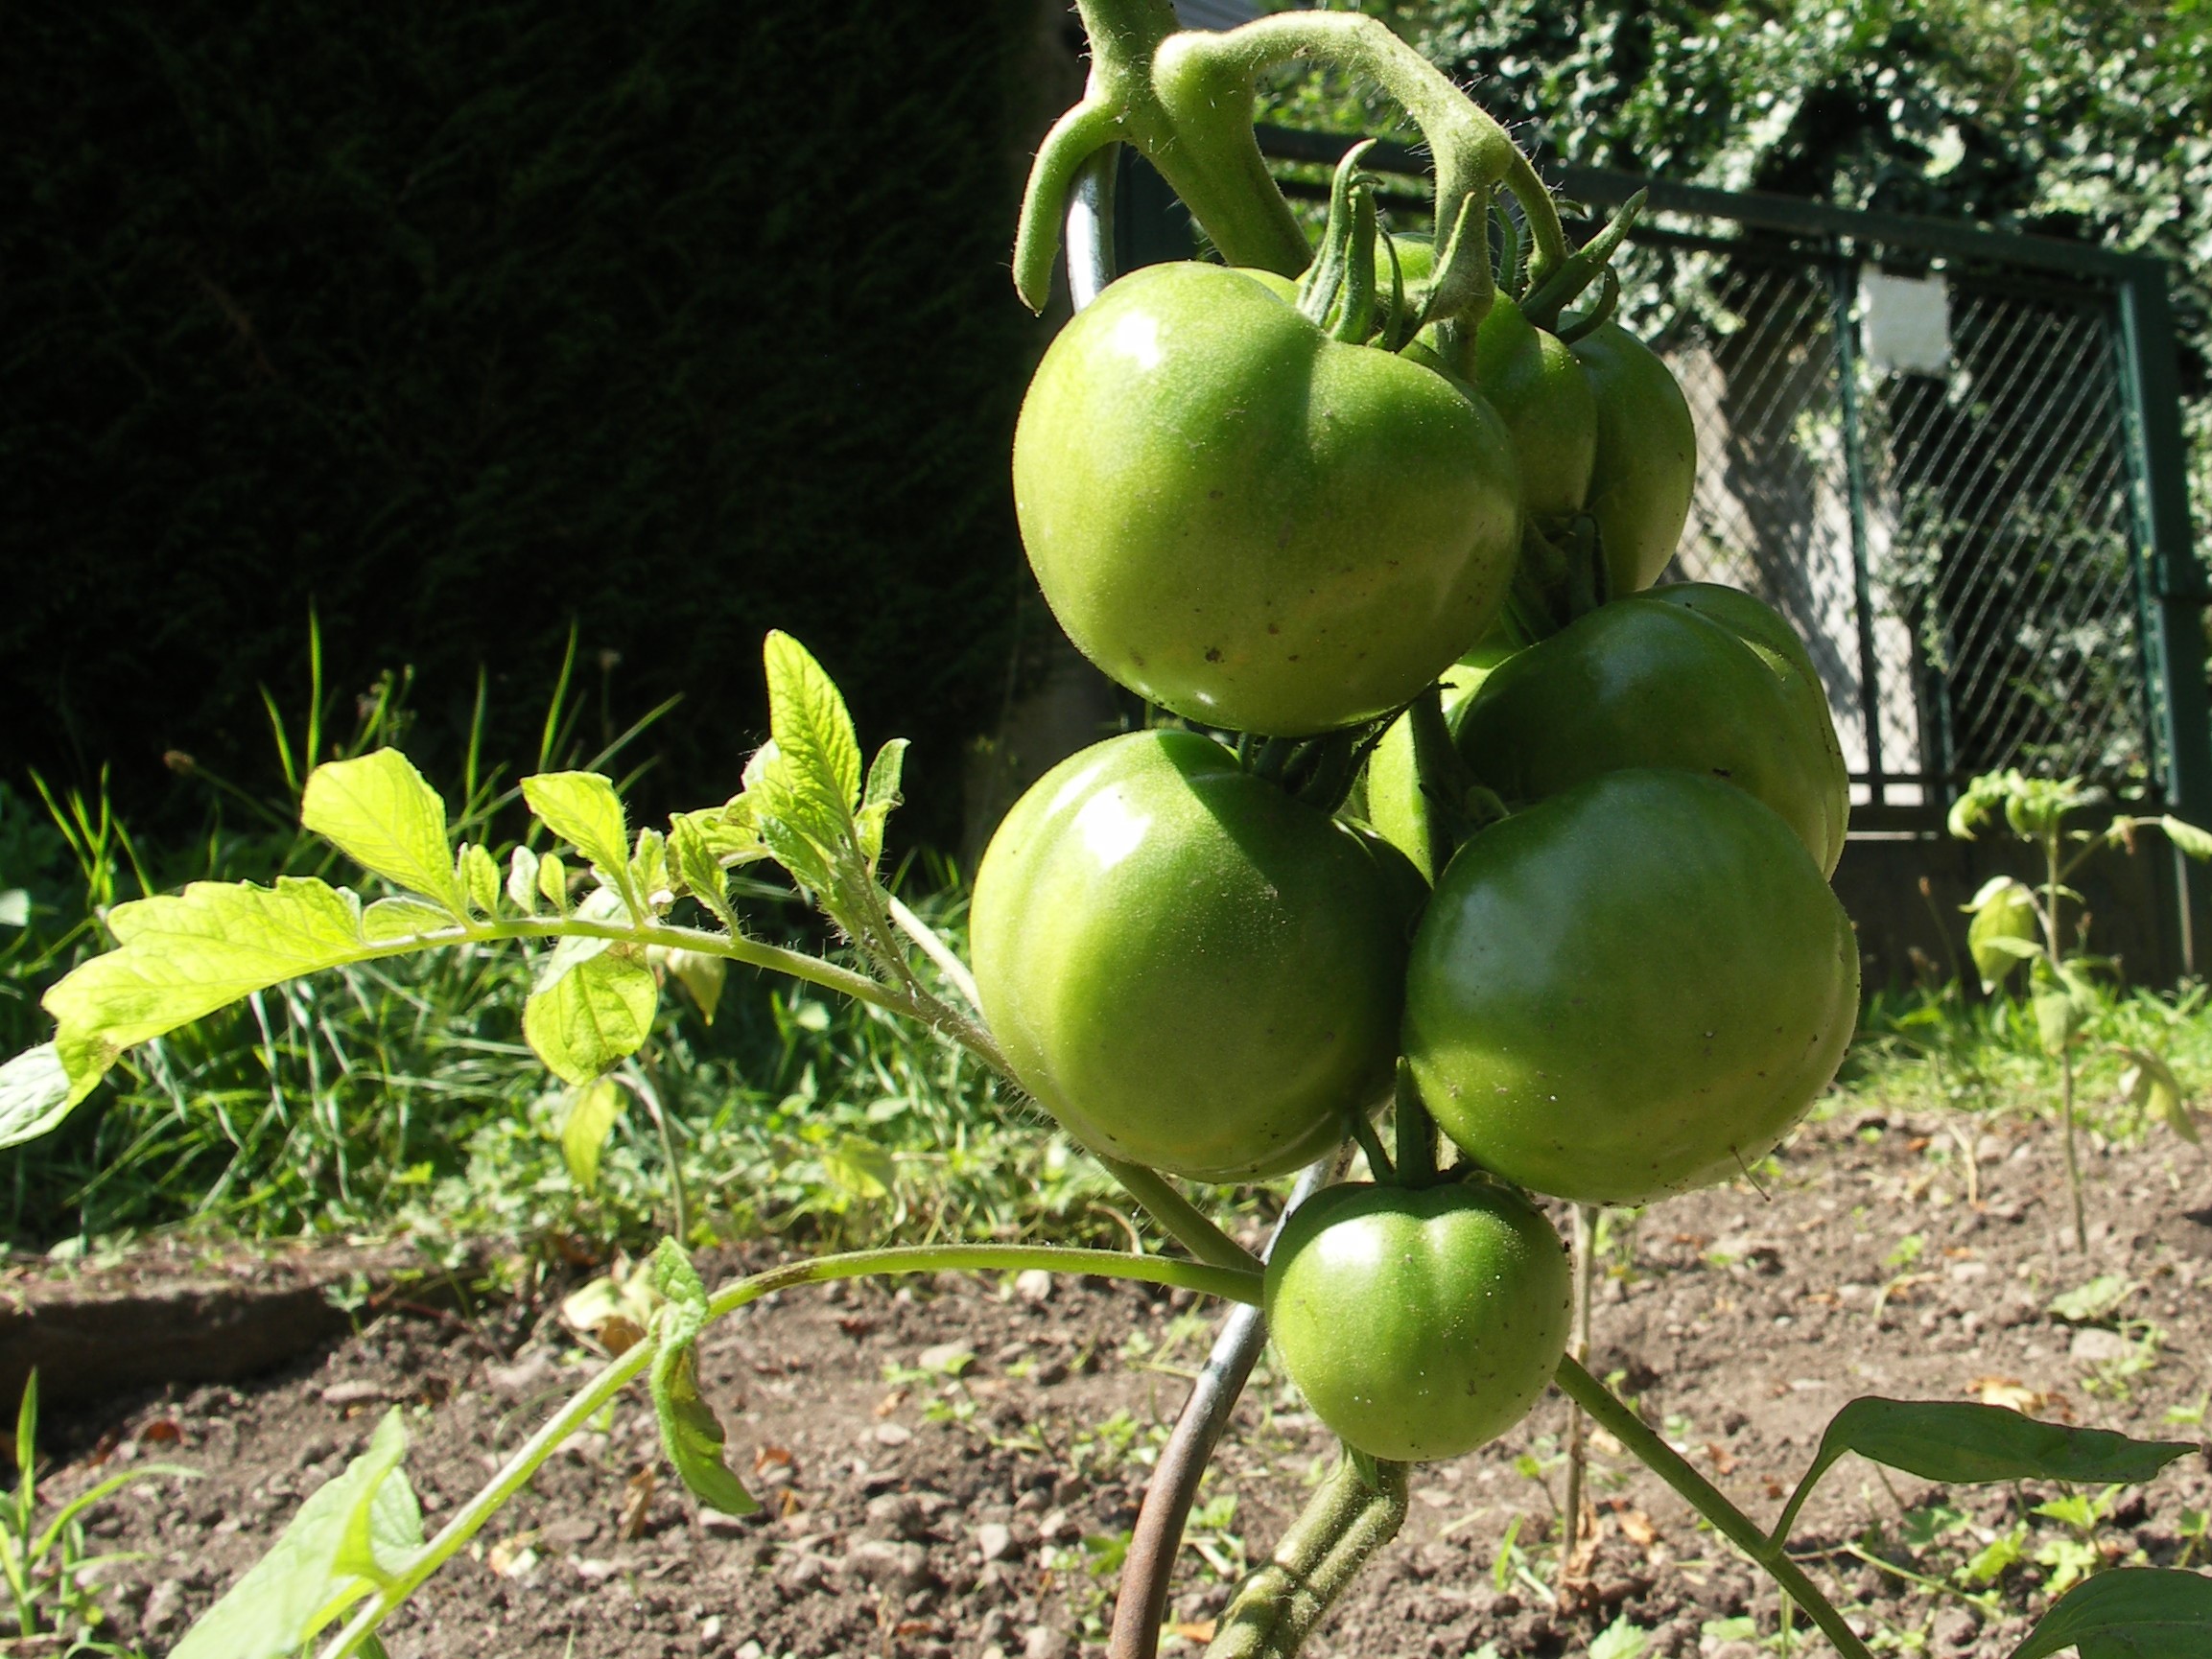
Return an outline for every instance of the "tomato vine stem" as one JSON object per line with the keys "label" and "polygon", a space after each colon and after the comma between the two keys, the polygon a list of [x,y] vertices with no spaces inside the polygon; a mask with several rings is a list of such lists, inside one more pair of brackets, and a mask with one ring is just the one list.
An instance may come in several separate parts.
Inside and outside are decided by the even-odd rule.
{"label": "tomato vine stem", "polygon": [[[1064,1247],[1006,1245],[942,1245],[883,1248],[801,1260],[738,1280],[709,1297],[707,1319],[710,1323],[771,1293],[806,1284],[854,1277],[946,1271],[1016,1271],[1033,1268],[1161,1284],[1257,1306],[1261,1297],[1259,1273],[1163,1257]],[[556,1448],[649,1367],[659,1344],[649,1337],[619,1354],[518,1450],[482,1488],[378,1591],[319,1651],[319,1659],[345,1659],[424,1582],[465,1545],[532,1476]]]}
{"label": "tomato vine stem", "polygon": [[1562,1390],[1666,1483],[1754,1563],[1764,1569],[1809,1616],[1847,1659],[1871,1659],[1871,1653],[1829,1600],[1787,1553],[1786,1540],[1770,1538],[1751,1519],[1573,1358],[1562,1357],[1555,1379]]}

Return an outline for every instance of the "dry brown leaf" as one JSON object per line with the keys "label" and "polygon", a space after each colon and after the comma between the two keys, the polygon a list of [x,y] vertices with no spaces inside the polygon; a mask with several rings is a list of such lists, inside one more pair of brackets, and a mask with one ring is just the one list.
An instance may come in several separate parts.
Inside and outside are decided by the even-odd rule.
{"label": "dry brown leaf", "polygon": [[2031,1416],[2047,1403],[2048,1396],[2014,1378],[1991,1375],[1973,1379],[1965,1385],[1964,1391],[1985,1405],[2004,1408]]}
{"label": "dry brown leaf", "polygon": [[641,1536],[655,1493],[656,1476],[652,1465],[643,1466],[628,1478],[619,1529],[619,1535],[624,1542],[632,1542]]}

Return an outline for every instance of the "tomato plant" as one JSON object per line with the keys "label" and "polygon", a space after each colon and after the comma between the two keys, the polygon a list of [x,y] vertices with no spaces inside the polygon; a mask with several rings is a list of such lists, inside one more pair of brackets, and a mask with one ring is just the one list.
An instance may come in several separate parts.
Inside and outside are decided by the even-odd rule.
{"label": "tomato plant", "polygon": [[[430,1538],[407,1480],[401,1410],[175,1648],[176,1659],[379,1654],[377,1630],[631,1382],[647,1381],[667,1462],[702,1506],[754,1511],[692,1357],[702,1329],[766,1294],[856,1274],[1039,1269],[1137,1279],[1240,1303],[1160,1458],[1124,1555],[1116,1659],[1152,1659],[1185,1516],[1271,1316],[1287,1370],[1347,1449],[1267,1562],[1246,1577],[1212,1637],[1214,1659],[1288,1659],[1405,1517],[1407,1462],[1453,1456],[1512,1427],[1548,1382],[1663,1479],[1850,1659],[1870,1647],[1790,1547],[1805,1495],[1847,1452],[1935,1481],[2144,1481],[2196,1448],[2044,1423],[1992,1406],[1859,1398],[1838,1413],[1773,1527],[1761,1527],[1566,1352],[1566,1259],[1532,1196],[1635,1203],[1747,1171],[1834,1073],[1856,1015],[1858,953],[1826,880],[1845,829],[1842,763],[1812,663],[1782,620],[1745,595],[1688,586],[1635,599],[1673,554],[1695,467],[1686,406],[1662,362],[1614,323],[1611,258],[1638,204],[1573,249],[1542,182],[1500,127],[1372,17],[1291,10],[1219,35],[1179,32],[1166,0],[1077,0],[1095,51],[1089,87],[1039,150],[1014,248],[1017,291],[1043,308],[1058,222],[1077,175],[1108,143],[1135,143],[1184,199],[1233,269],[1176,265],[1113,286],[1050,348],[1024,413],[1014,473],[1023,532],[1046,593],[1076,640],[1126,686],[1204,730],[1131,731],[1064,761],[1008,814],[977,877],[974,970],[899,900],[880,871],[906,746],[864,757],[838,689],[796,641],[768,637],[769,734],[726,803],[634,828],[608,779],[572,771],[523,780],[533,830],[505,860],[451,835],[444,803],[397,750],[323,760],[305,780],[300,818],[363,870],[362,883],[199,884],[107,910],[114,946],[52,988],[55,1039],[0,1066],[0,1145],[46,1133],[93,1091],[123,1051],[293,976],[419,950],[512,946],[539,953],[522,1035],[555,1077],[589,1089],[647,1040],[662,996],[652,964],[749,964],[916,1020],[1055,1113],[1182,1253],[949,1241],[796,1259],[709,1291],[678,1238],[665,1239],[636,1295],[649,1329],[594,1375]],[[1250,128],[1257,76],[1301,58],[1372,77],[1418,122],[1436,162],[1435,247],[1393,258],[1356,147],[1338,169],[1318,250],[1264,171]],[[2212,1577],[2152,1570],[2098,1573],[2055,1600],[2016,1655],[2198,1650],[2212,1621]],[[1167,1177],[1235,1180],[1311,1161],[1264,1263]],[[779,867],[835,929],[831,955],[765,945],[740,924],[730,872]],[[2058,916],[2057,818],[2008,802],[2054,851],[2044,923]],[[1461,674],[1447,671],[1502,611],[1506,634]],[[1394,1156],[1368,1112],[1389,1091]],[[2011,923],[1985,948],[2035,954]],[[1333,1186],[1357,1154],[1371,1180]]]}

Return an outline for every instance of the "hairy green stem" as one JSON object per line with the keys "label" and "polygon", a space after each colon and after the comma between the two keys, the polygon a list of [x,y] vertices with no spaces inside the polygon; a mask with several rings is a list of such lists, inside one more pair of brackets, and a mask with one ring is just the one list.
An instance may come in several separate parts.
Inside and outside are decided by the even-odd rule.
{"label": "hairy green stem", "polygon": [[1846,1659],[1871,1659],[1871,1651],[1850,1628],[1840,1612],[1788,1554],[1784,1540],[1769,1538],[1730,1501],[1571,1357],[1563,1357],[1555,1376],[1558,1386],[1598,1424],[1608,1430],[1752,1560],[1766,1571],[1813,1620]]}
{"label": "hairy green stem", "polygon": [[[712,1322],[770,1293],[805,1284],[862,1276],[947,1271],[1014,1271],[1035,1268],[1161,1284],[1254,1305],[1260,1300],[1259,1273],[1166,1258],[1062,1247],[1001,1245],[890,1247],[821,1257],[790,1264],[744,1278],[709,1297],[707,1320]],[[459,1551],[529,1479],[557,1447],[650,1366],[658,1344],[647,1338],[615,1358],[517,1451],[498,1472],[320,1650],[320,1659],[341,1659],[349,1654],[441,1566]]]}
{"label": "hairy green stem", "polygon": [[1395,1135],[1399,1182],[1412,1189],[1431,1184],[1437,1180],[1436,1125],[1421,1095],[1408,1063],[1401,1058],[1398,1063],[1395,1089]]}
{"label": "hairy green stem", "polygon": [[1223,1615],[1205,1659],[1290,1659],[1371,1556],[1396,1536],[1405,1518],[1407,1503],[1406,1465],[1374,1460],[1348,1448],[1280,1543],[1270,1562],[1244,1580]]}
{"label": "hairy green stem", "polygon": [[[2061,1100],[2062,1142],[2071,1211],[2078,1251],[2085,1256],[2088,1251],[2083,1193],[2077,1148],[2070,1018],[2058,1048],[2061,1070]],[[2043,846],[2046,861],[2046,913],[2043,919],[2047,958],[2059,994],[2072,995],[2060,974],[2062,960],[2060,910],[2062,878],[2060,833],[2055,821],[2043,832]]]}
{"label": "hairy green stem", "polygon": [[1076,0],[1094,53],[1085,97],[1054,125],[1038,151],[1022,206],[1013,264],[1016,288],[1031,310],[1044,310],[1066,201],[1081,166],[1102,146],[1118,140],[1134,144],[1162,174],[1228,263],[1297,276],[1312,257],[1300,224],[1268,173],[1252,129],[1258,75],[1300,58],[1328,63],[1373,79],[1415,119],[1437,160],[1436,220],[1441,237],[1457,222],[1464,204],[1501,184],[1520,201],[1537,246],[1531,280],[1541,281],[1569,257],[1557,211],[1541,180],[1500,126],[1481,111],[1444,75],[1377,19],[1344,12],[1289,12],[1265,17],[1224,34],[1179,32],[1166,0]]}
{"label": "hairy green stem", "polygon": [[1234,1241],[1180,1193],[1165,1177],[1149,1168],[1106,1157],[1094,1151],[1101,1162],[1164,1229],[1202,1263],[1229,1272],[1257,1273],[1262,1265],[1258,1258]]}

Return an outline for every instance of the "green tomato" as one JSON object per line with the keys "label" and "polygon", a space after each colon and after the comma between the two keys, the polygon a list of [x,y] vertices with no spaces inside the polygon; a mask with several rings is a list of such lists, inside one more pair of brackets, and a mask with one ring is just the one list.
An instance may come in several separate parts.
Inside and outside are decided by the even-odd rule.
{"label": "green tomato", "polygon": [[1503,419],[1515,440],[1525,514],[1540,522],[1569,518],[1583,509],[1589,493],[1597,451],[1598,410],[1591,376],[1559,338],[1531,324],[1511,298],[1495,296],[1476,334],[1473,369],[1476,386]]}
{"label": "green tomato", "polygon": [[1696,612],[1730,629],[1765,662],[1780,682],[1801,727],[1823,758],[1817,762],[1827,830],[1825,852],[1816,854],[1825,873],[1832,876],[1847,843],[1849,803],[1848,769],[1833,721],[1825,688],[1802,641],[1783,617],[1750,594],[1724,585],[1708,583],[1675,583],[1651,590],[1646,596]]}
{"label": "green tomato", "polygon": [[1570,1278],[1565,1251],[1553,1227],[1522,1198],[1488,1180],[1415,1189],[1359,1184],[1324,1187],[1291,1214],[1266,1267],[1264,1302],[1269,1331],[1287,1373],[1323,1422],[1353,1447],[1382,1460],[1420,1462],[1460,1456],[1497,1437],[1524,1417],[1550,1381],[1565,1348],[1569,1327]]}
{"label": "green tomato", "polygon": [[1063,761],[1022,797],[999,828],[977,870],[970,914],[975,974],[988,1022],[1020,1083],[1082,1142],[1114,1157],[1195,1179],[1224,1181],[1281,1172],[1306,1163],[1342,1138],[1353,1111],[1371,1110],[1391,1088],[1405,958],[1419,879],[1383,862],[1400,857],[1243,770],[1223,745],[1185,731],[1145,731],[1109,739]]}
{"label": "green tomato", "polygon": [[1428,1108],[1454,1142],[1483,1168],[1540,1192],[1590,1203],[1638,1204],[1745,1172],[1783,1136],[1835,1074],[1855,1022],[1860,972],[1854,934],[1820,871],[1783,821],[1739,789],[1683,770],[1612,771],[1480,831],[1457,853],[1428,902],[1409,961],[1403,1048]]}
{"label": "green tomato", "polygon": [[[1428,818],[1419,792],[1410,717],[1400,717],[1382,736],[1369,759],[1366,771],[1365,812],[1373,830],[1402,853],[1424,877],[1432,875],[1437,865],[1429,842]],[[1492,672],[1519,647],[1497,640],[1478,647],[1441,676],[1447,728],[1456,733],[1469,700]]]}
{"label": "green tomato", "polygon": [[1723,624],[1683,606],[1637,596],[1606,604],[1514,657],[1488,676],[1462,712],[1456,744],[1476,779],[1510,804],[1544,800],[1602,773],[1629,767],[1681,767],[1730,783],[1781,815],[1827,875],[1831,826],[1826,754],[1804,726],[1799,707],[1766,661]]}
{"label": "green tomato", "polygon": [[1641,591],[1654,583],[1674,554],[1685,524],[1695,482],[1696,444],[1694,425],[1681,387],[1662,361],[1627,332],[1609,320],[1569,347],[1588,378],[1596,405],[1596,446],[1587,509],[1596,518],[1612,595],[1617,597]]}
{"label": "green tomato", "polygon": [[1014,484],[1020,529],[1045,596],[1070,638],[1106,672],[1157,704],[1200,723],[1285,736],[1324,732],[1376,716],[1405,702],[1480,638],[1502,604],[1519,538],[1518,486],[1511,438],[1493,409],[1440,375],[1388,352],[1332,341],[1260,280],[1221,267],[1171,263],[1124,276],[1067,325],[1046,354],[1025,398],[1014,444]]}

